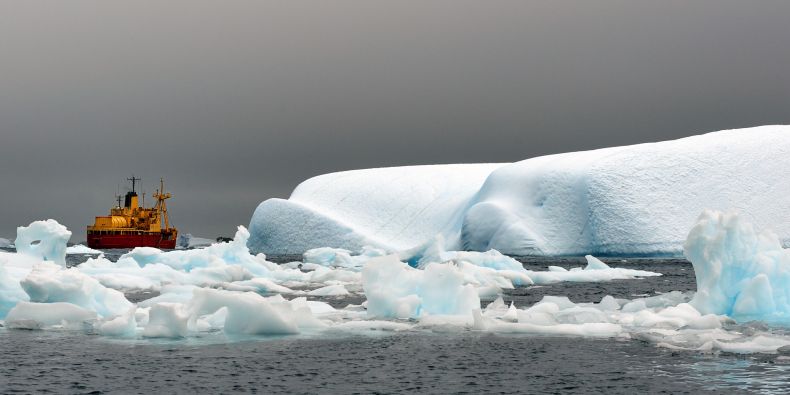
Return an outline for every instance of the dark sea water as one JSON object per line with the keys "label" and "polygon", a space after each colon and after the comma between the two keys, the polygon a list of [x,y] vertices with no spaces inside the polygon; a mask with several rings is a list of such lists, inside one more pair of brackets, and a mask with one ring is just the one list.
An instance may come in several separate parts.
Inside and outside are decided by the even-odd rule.
{"label": "dark sea water", "polygon": [[[77,332],[8,330],[0,327],[0,392],[5,393],[218,393],[241,392],[264,393],[524,393],[737,393],[742,392],[785,393],[790,386],[790,359],[781,355],[739,355],[672,351],[635,340],[594,339],[494,334],[473,332],[449,333],[414,332],[355,335],[225,338],[220,333],[181,340],[142,341],[113,339]],[[601,283],[568,283],[517,289],[505,295],[520,307],[534,303],[545,295],[565,295],[575,302],[596,302],[606,295],[631,298],[675,290],[692,291],[696,288],[692,266],[683,259],[603,259],[611,265],[664,273],[662,277]],[[548,265],[571,267],[583,265],[583,258],[552,259],[521,258],[527,268],[543,270]],[[341,306],[356,300],[331,298],[332,305]]]}

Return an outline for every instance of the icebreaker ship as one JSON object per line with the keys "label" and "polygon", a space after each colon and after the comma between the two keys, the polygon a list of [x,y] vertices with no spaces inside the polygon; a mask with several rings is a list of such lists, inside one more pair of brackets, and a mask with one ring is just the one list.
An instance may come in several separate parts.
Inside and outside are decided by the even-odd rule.
{"label": "icebreaker ship", "polygon": [[687,231],[703,209],[735,210],[757,227],[773,229],[785,244],[790,240],[790,176],[790,126],[778,125],[715,132],[676,140],[537,157],[510,164],[437,165],[359,170],[327,174],[309,179],[298,186],[288,200],[272,199],[260,203],[251,220],[249,246],[253,251],[271,253],[300,253],[311,248],[328,246],[356,251],[367,245],[394,251],[412,250],[417,254],[435,240],[443,240],[444,248],[483,251],[493,248],[510,255],[562,255],[585,254],[616,255],[680,255]]}

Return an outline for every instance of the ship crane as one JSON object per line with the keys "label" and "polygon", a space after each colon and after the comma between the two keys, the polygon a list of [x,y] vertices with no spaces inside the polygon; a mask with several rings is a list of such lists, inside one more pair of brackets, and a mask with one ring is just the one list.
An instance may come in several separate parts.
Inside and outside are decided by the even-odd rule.
{"label": "ship crane", "polygon": [[163,178],[160,178],[160,188],[156,190],[153,196],[157,201],[156,208],[160,218],[164,219],[164,229],[170,229],[169,223],[169,219],[167,211],[166,200],[173,196],[169,193],[163,193],[159,191],[164,191],[164,187]]}

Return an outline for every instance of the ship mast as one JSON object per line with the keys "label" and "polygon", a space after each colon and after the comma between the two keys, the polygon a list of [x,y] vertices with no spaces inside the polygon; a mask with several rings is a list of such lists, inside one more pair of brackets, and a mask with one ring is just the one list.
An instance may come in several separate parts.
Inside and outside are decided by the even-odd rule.
{"label": "ship mast", "polygon": [[132,177],[126,179],[132,182],[132,191],[133,193],[136,192],[135,189],[135,185],[136,181],[141,181],[141,178],[136,178],[133,174]]}
{"label": "ship mast", "polygon": [[160,178],[160,188],[154,193],[153,197],[157,199],[157,203],[156,207],[160,215],[160,218],[164,218],[164,229],[169,229],[169,218],[167,213],[167,209],[165,200],[173,196],[169,193],[164,193],[164,189],[163,178]]}

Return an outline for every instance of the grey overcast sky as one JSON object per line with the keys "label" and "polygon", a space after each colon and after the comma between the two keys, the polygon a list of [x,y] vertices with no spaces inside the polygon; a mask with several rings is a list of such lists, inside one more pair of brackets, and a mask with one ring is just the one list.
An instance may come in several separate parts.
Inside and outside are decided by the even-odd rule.
{"label": "grey overcast sky", "polygon": [[0,10],[0,236],[14,239],[16,226],[53,217],[74,231],[73,242],[85,240],[84,227],[111,207],[118,183],[132,173],[142,177],[149,197],[161,175],[175,196],[171,203],[172,218],[181,231],[208,237],[233,234],[236,224],[246,224],[258,203],[270,197],[286,197],[301,180],[321,173],[358,168],[435,163],[515,161],[544,154],[676,138],[714,130],[790,122],[790,1],[554,1],[180,1],[70,1],[2,0]]}

